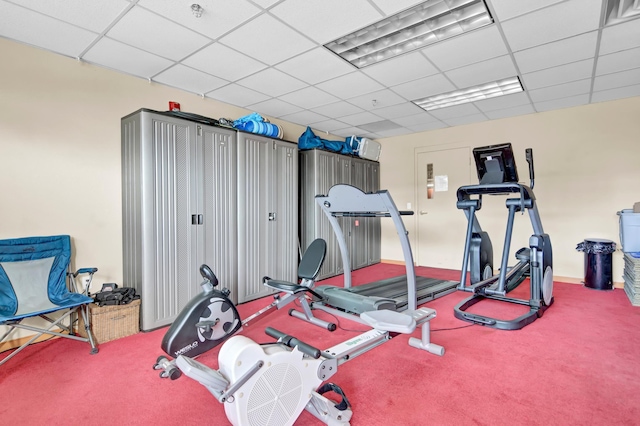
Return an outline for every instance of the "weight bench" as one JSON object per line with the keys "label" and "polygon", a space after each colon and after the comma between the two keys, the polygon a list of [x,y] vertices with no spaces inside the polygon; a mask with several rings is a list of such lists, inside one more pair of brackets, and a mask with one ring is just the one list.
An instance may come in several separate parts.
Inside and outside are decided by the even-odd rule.
{"label": "weight bench", "polygon": [[[0,361],[1,366],[44,334],[88,342],[91,347],[90,353],[94,354],[98,352],[90,327],[89,304],[94,301],[88,296],[88,290],[92,277],[98,268],[82,268],[73,273],[69,271],[71,256],[71,244],[69,235],[33,237],[0,240],[0,325],[8,328],[0,339],[1,344],[17,329],[32,331],[37,333],[26,342]],[[87,338],[73,335],[74,320],[78,312],[83,316]],[[89,280],[82,293],[78,293],[75,278],[81,274],[89,274]],[[24,324],[23,321],[35,317],[42,318],[49,323],[39,327],[29,324]],[[60,311],[64,311],[61,316],[54,318],[48,315]],[[68,326],[64,323],[68,318]]]}

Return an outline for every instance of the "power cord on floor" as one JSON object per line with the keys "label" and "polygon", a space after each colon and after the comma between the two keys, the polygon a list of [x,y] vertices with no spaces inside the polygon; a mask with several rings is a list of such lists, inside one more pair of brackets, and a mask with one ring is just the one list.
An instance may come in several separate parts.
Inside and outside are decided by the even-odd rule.
{"label": "power cord on floor", "polygon": [[478,324],[473,323],[475,324],[471,324],[455,327],[449,328],[433,329],[429,330],[432,332],[441,331],[447,331],[461,329],[471,327]]}

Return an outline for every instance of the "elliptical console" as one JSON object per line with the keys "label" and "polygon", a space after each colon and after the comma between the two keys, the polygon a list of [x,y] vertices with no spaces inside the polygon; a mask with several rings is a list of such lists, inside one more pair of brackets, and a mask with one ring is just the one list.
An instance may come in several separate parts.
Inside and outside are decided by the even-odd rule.
{"label": "elliptical console", "polygon": [[[454,309],[454,315],[459,319],[494,328],[510,330],[516,330],[524,327],[543,315],[544,311],[553,303],[552,245],[549,236],[544,233],[533,192],[534,178],[533,156],[530,148],[526,150],[526,158],[529,165],[530,186],[520,185],[511,143],[475,148],[473,152],[480,184],[460,187],[457,192],[457,208],[465,212],[468,222],[463,263],[460,283],[458,289],[474,293],[471,297],[460,302]],[[499,274],[493,276],[493,256],[491,243],[487,233],[482,230],[475,213],[482,208],[482,195],[507,195],[506,206],[509,211]],[[489,299],[525,305],[530,308],[528,312],[512,320],[504,320],[467,312],[466,309],[485,299]],[[528,212],[533,229],[533,233],[529,239],[529,247],[518,250],[516,256],[518,263],[512,267],[508,268],[508,259],[513,230],[515,212]],[[508,293],[520,285],[528,276],[530,280],[530,296],[528,300],[508,297]],[[472,265],[472,271],[482,270],[482,276],[473,273],[467,286],[467,266],[476,259],[481,259],[482,265]]]}

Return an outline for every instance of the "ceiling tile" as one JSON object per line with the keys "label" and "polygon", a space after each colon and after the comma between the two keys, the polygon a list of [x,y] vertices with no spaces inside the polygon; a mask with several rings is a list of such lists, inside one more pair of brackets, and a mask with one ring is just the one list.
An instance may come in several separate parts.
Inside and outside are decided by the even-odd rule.
{"label": "ceiling tile", "polygon": [[340,100],[334,96],[320,90],[314,87],[309,86],[300,90],[286,94],[279,97],[284,101],[301,107],[305,109],[309,109],[324,105],[333,103]]}
{"label": "ceiling tile", "polygon": [[[273,98],[268,100],[251,105],[247,108],[265,115],[268,115],[274,117],[280,117],[297,112],[301,111],[301,108],[287,103],[278,99]],[[324,116],[323,119],[327,119]]]}
{"label": "ceiling tile", "polygon": [[372,65],[362,69],[363,72],[379,82],[387,86],[391,86],[399,84],[438,73],[438,70],[419,52],[412,52]]}
{"label": "ceiling tile", "polygon": [[483,112],[498,110],[526,105],[530,105],[530,100],[526,92],[521,92],[479,101],[472,103]]}
{"label": "ceiling tile", "polygon": [[500,57],[459,68],[444,73],[459,89],[466,88],[480,84],[491,82],[510,77],[516,76],[517,72],[513,63],[511,56],[505,55]]}
{"label": "ceiling tile", "polygon": [[368,94],[349,99],[348,100],[349,103],[356,105],[366,110],[374,110],[406,102],[406,100],[389,89],[373,92]]}
{"label": "ceiling tile", "polygon": [[399,12],[424,2],[426,0],[373,0],[377,7],[381,9],[385,15],[393,15]]}
{"label": "ceiling tile", "polygon": [[618,88],[594,92],[592,96],[592,102],[600,102],[613,100],[625,98],[630,97],[640,96],[640,84]]}
{"label": "ceiling tile", "polygon": [[394,122],[406,127],[419,125],[436,121],[440,121],[434,117],[426,112],[427,111],[422,111],[421,113],[395,118]]}
{"label": "ceiling tile", "polygon": [[593,31],[588,33],[524,50],[514,53],[515,60],[520,72],[525,73],[536,71],[589,58],[594,58],[598,36],[598,31]]}
{"label": "ceiling tile", "polygon": [[502,23],[502,28],[509,45],[513,51],[517,51],[591,31],[599,27],[601,8],[601,0],[569,0],[513,19]]}
{"label": "ceiling tile", "polygon": [[366,132],[364,130],[357,127],[347,127],[342,129],[338,129],[334,131],[333,132],[334,135],[339,136],[346,137],[344,138],[354,135],[361,135]]}
{"label": "ceiling tile", "polygon": [[547,69],[526,74],[521,77],[523,84],[527,90],[532,90],[544,87],[556,85],[572,81],[580,80],[592,77],[593,67],[593,60],[589,59]]}
{"label": "ceiling tile", "polygon": [[111,23],[115,19],[127,8],[132,4],[129,1],[121,0],[112,0],[108,1],[98,0],[49,0],[45,1],[39,0],[10,0],[14,3],[45,14],[55,18],[98,33],[103,32]]}
{"label": "ceiling tile", "polygon": [[338,0],[288,0],[279,4],[270,10],[272,14],[315,41],[323,44],[379,20],[383,16],[366,0],[352,0],[348,1]]}
{"label": "ceiling tile", "polygon": [[269,99],[269,96],[236,84],[229,84],[207,93],[206,96],[217,100],[223,102],[242,107],[258,103]]}
{"label": "ceiling tile", "polygon": [[281,117],[283,120],[298,124],[305,126],[308,124],[306,123],[316,122],[328,119],[320,114],[315,113],[311,111],[303,111],[305,110],[294,113],[286,115]]}
{"label": "ceiling tile", "polygon": [[195,53],[181,62],[186,65],[229,81],[235,81],[266,68],[266,65],[247,56],[218,43],[214,43]]}
{"label": "ceiling tile", "polygon": [[0,36],[36,46],[45,49],[68,56],[77,57],[96,39],[97,34],[91,32],[32,11],[6,2],[0,2],[0,15],[2,19],[2,25],[0,25]]}
{"label": "ceiling tile", "polygon": [[601,76],[597,76],[594,80],[594,84],[593,91],[599,91],[633,85],[640,82],[640,68],[633,69],[617,73],[609,74]]}
{"label": "ceiling tile", "polygon": [[267,8],[280,1],[281,0],[252,0],[252,1],[261,7],[266,9]]}
{"label": "ceiling tile", "polygon": [[520,0],[516,1],[510,0],[490,0],[490,2],[493,6],[498,17],[502,22],[512,18],[558,3],[565,0]]}
{"label": "ceiling tile", "polygon": [[306,87],[306,84],[275,69],[270,68],[252,75],[246,78],[239,80],[237,83],[244,86],[262,93],[275,97]]}
{"label": "ceiling tile", "polygon": [[325,116],[330,117],[341,117],[358,113],[363,112],[362,109],[352,104],[345,101],[342,101],[318,107],[312,109],[313,111]]}
{"label": "ceiling tile", "polygon": [[347,99],[368,93],[374,92],[383,89],[383,86],[369,77],[365,75],[360,71],[356,71],[336,78],[335,79],[318,84],[317,87],[343,99]]}
{"label": "ceiling tile", "polygon": [[494,25],[454,37],[439,43],[434,44],[426,48],[421,51],[442,71],[449,70],[504,55],[508,53],[507,48],[497,27]]}
{"label": "ceiling tile", "polygon": [[536,112],[531,104],[528,104],[515,107],[503,109],[489,111],[484,114],[491,120],[504,118],[534,113]]}
{"label": "ceiling tile", "polygon": [[227,81],[218,78],[180,64],[178,64],[173,67],[155,76],[153,80],[161,83],[197,94],[203,94],[211,91],[228,83]]}
{"label": "ceiling tile", "polygon": [[136,6],[123,17],[108,31],[107,36],[141,49],[173,60],[179,60],[189,55],[209,43],[210,39],[144,9]]}
{"label": "ceiling tile", "polygon": [[539,102],[569,97],[582,94],[588,94],[591,90],[591,79],[586,79],[584,80],[575,81],[553,86],[543,88],[529,91],[529,94],[533,102]]}
{"label": "ceiling tile", "polygon": [[582,105],[589,103],[589,95],[587,94],[565,98],[548,101],[538,102],[534,103],[536,110],[540,112],[577,106]]}
{"label": "ceiling tile", "polygon": [[417,114],[424,110],[418,106],[413,103],[409,102],[404,103],[395,105],[375,110],[375,114],[381,117],[389,119],[394,119]]}
{"label": "ceiling tile", "polygon": [[310,84],[316,84],[354,71],[354,67],[323,47],[319,47],[288,60],[277,65],[274,67],[280,70]]}
{"label": "ceiling tile", "polygon": [[386,131],[399,128],[401,126],[394,122],[390,120],[379,120],[379,121],[363,124],[359,124],[358,127],[366,131],[375,133],[378,132]]}
{"label": "ceiling tile", "polygon": [[[186,27],[214,39],[219,37],[256,15],[263,11],[245,0],[234,0],[232,5],[226,0],[200,0],[192,2],[169,0],[139,0],[138,5],[168,17]],[[204,9],[200,18],[195,17],[191,9],[193,2],[198,4]]]}
{"label": "ceiling tile", "polygon": [[381,131],[377,132],[376,134],[378,138],[385,138],[389,137],[400,136],[412,133],[414,132],[409,129],[400,127],[400,128],[393,129]]}
{"label": "ceiling tile", "polygon": [[444,120],[453,118],[479,114],[480,112],[472,103],[468,103],[450,107],[433,110],[428,112],[433,116],[439,119],[444,121]]}
{"label": "ceiling tile", "polygon": [[456,126],[470,124],[478,122],[486,121],[489,119],[483,114],[475,114],[466,116],[459,117],[455,117],[443,119],[441,120],[450,126]]}
{"label": "ceiling tile", "polygon": [[423,78],[391,87],[391,89],[408,100],[415,100],[429,96],[448,92],[457,89],[443,74],[437,74],[432,76]]}
{"label": "ceiling tile", "polygon": [[636,48],[605,55],[599,57],[596,68],[596,75],[603,75],[627,70],[640,67],[640,48]]}
{"label": "ceiling tile", "polygon": [[123,43],[103,37],[84,54],[82,59],[86,61],[131,74],[145,78],[151,78],[165,69],[173,65],[174,62],[127,45]]}
{"label": "ceiling tile", "polygon": [[355,114],[341,117],[340,121],[348,124],[354,126],[359,126],[360,124],[369,123],[381,120],[381,117],[370,112],[366,111],[359,113]]}
{"label": "ceiling tile", "polygon": [[243,25],[231,33],[223,37],[219,41],[224,44],[270,65],[278,63],[315,47],[314,43],[269,15],[264,14]]}
{"label": "ceiling tile", "polygon": [[599,54],[606,54],[628,49],[640,46],[640,20],[638,19],[603,28],[600,43]]}
{"label": "ceiling tile", "polygon": [[446,123],[443,122],[438,120],[438,121],[429,122],[425,122],[425,123],[408,126],[406,127],[408,128],[415,132],[421,132],[434,130],[449,127]]}
{"label": "ceiling tile", "polygon": [[315,130],[322,132],[331,132],[334,130],[341,129],[345,128],[346,124],[337,120],[326,120],[318,122],[309,124],[309,125],[314,131],[314,133],[319,134]]}

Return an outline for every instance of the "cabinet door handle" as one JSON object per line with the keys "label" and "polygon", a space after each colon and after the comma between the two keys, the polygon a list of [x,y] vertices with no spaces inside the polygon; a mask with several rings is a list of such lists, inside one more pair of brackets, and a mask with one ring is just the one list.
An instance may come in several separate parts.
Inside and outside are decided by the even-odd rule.
{"label": "cabinet door handle", "polygon": [[270,212],[268,216],[268,220],[271,221],[275,221],[276,219],[276,212]]}
{"label": "cabinet door handle", "polygon": [[203,216],[202,214],[198,214],[198,225],[202,225],[203,223]]}
{"label": "cabinet door handle", "polygon": [[193,225],[197,225],[198,223],[198,215],[194,214],[192,214],[191,219],[192,226]]}

